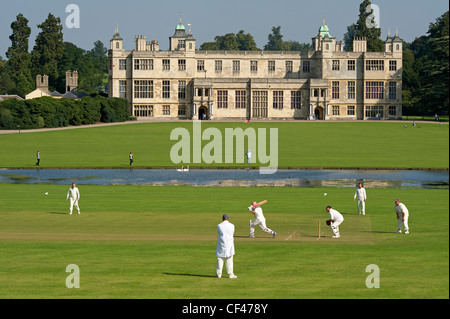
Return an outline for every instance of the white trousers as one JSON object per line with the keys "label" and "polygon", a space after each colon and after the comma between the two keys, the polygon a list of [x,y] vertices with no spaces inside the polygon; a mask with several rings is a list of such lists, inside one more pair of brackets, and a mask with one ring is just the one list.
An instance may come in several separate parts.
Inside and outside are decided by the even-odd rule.
{"label": "white trousers", "polygon": [[229,276],[234,275],[233,270],[233,256],[229,257],[217,257],[216,275],[219,277],[223,276],[222,275],[222,271],[224,263],[225,262],[227,272]]}
{"label": "white trousers", "polygon": [[79,214],[80,213],[80,209],[78,204],[78,200],[70,198],[69,201],[70,199],[70,214],[72,214],[73,208],[74,205],[77,210]]}
{"label": "white trousers", "polygon": [[340,236],[339,227],[339,225],[344,221],[342,220],[337,220],[339,221],[332,222],[330,226],[331,226],[332,231],[335,236]]}
{"label": "white trousers", "polygon": [[357,200],[358,211],[358,215],[359,214],[365,215],[365,201],[363,200]]}
{"label": "white trousers", "polygon": [[403,218],[402,214],[397,214],[400,216],[396,219],[398,219],[398,230],[401,230],[403,225],[404,230],[407,231],[409,230],[408,219],[409,217],[410,216],[406,215],[403,222]]}
{"label": "white trousers", "polygon": [[266,224],[265,219],[256,219],[252,221],[251,220],[249,224],[250,230],[250,236],[254,236],[254,230],[255,226],[259,225],[263,232],[273,235],[274,233],[275,232],[268,228],[267,228]]}

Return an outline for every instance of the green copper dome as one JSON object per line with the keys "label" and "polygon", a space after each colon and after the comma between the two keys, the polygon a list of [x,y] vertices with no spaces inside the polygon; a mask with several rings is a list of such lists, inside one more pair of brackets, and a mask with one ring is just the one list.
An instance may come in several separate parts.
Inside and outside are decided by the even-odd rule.
{"label": "green copper dome", "polygon": [[320,27],[319,32],[319,33],[321,37],[325,37],[327,34],[330,38],[331,37],[329,33],[329,29],[327,25],[324,24]]}
{"label": "green copper dome", "polygon": [[176,30],[185,30],[185,27],[181,22],[177,25]]}

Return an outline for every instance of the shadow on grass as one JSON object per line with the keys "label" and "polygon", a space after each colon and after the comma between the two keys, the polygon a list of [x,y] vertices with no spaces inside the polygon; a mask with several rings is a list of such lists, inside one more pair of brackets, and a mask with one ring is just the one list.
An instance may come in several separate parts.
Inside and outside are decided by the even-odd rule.
{"label": "shadow on grass", "polygon": [[196,274],[180,273],[169,273],[165,272],[164,275],[177,276],[189,276],[200,277],[211,278],[215,278],[215,275],[206,275]]}
{"label": "shadow on grass", "polygon": [[48,214],[60,214],[67,215],[70,213],[56,212],[48,212]]}

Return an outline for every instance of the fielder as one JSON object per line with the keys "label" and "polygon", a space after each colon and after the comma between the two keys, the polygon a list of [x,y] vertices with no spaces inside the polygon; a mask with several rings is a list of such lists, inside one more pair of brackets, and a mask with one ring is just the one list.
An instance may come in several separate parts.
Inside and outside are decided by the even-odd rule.
{"label": "fielder", "polygon": [[73,209],[73,207],[74,205],[77,210],[79,215],[80,213],[80,209],[78,203],[78,202],[80,198],[80,193],[74,181],[71,188],[69,188],[66,198],[67,201],[70,197],[70,214],[71,216]]}
{"label": "fielder", "polygon": [[235,254],[234,242],[234,238],[235,226],[229,222],[229,217],[226,213],[222,217],[223,222],[217,226],[218,238],[217,246],[216,251],[217,262],[216,271],[216,277],[221,279],[222,273],[223,265],[225,261],[227,272],[230,278],[237,278],[233,271],[233,257]]}
{"label": "fielder", "polygon": [[409,212],[406,206],[402,203],[401,203],[400,199],[396,199],[395,202],[395,210],[397,217],[398,225],[398,229],[396,233],[402,233],[402,225],[406,234],[409,234],[409,225],[408,227]]}
{"label": "fielder", "polygon": [[276,232],[268,228],[267,229],[265,218],[263,214],[262,210],[260,206],[261,205],[267,202],[266,200],[264,201],[259,203],[255,202],[253,202],[251,206],[248,207],[248,209],[255,217],[256,218],[252,221],[251,219],[249,225],[250,229],[250,233],[249,238],[254,238],[255,237],[254,233],[254,229],[256,225],[260,226],[263,232],[270,234],[275,238],[276,236]]}
{"label": "fielder", "polygon": [[325,222],[331,227],[333,234],[332,238],[340,238],[339,226],[344,220],[343,216],[336,210],[331,208],[331,206],[327,206],[326,209],[330,216],[330,219]]}
{"label": "fielder", "polygon": [[367,198],[365,188],[364,188],[362,183],[359,183],[355,193],[354,196],[354,202],[357,198],[358,215],[363,214],[361,215],[365,215],[365,203]]}

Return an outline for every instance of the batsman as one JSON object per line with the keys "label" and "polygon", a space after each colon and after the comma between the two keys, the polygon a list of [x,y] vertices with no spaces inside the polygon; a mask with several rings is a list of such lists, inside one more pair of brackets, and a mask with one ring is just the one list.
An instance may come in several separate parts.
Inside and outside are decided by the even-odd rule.
{"label": "batsman", "polygon": [[251,219],[249,225],[250,229],[250,233],[249,237],[252,238],[256,237],[255,236],[254,231],[255,226],[259,225],[261,227],[262,231],[271,235],[272,235],[274,239],[276,236],[276,232],[266,227],[266,221],[261,208],[260,206],[268,202],[265,200],[259,203],[255,202],[251,202],[253,203],[248,207],[248,209],[255,217],[256,218],[252,221]]}

